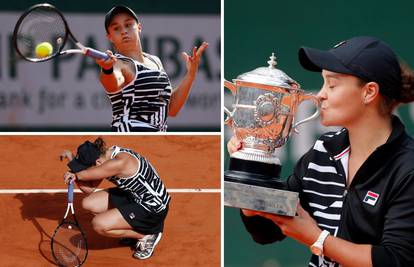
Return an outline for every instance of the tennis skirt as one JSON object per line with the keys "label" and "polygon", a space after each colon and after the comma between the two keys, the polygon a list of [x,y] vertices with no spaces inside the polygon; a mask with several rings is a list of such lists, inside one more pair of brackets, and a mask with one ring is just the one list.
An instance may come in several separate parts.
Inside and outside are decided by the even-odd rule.
{"label": "tennis skirt", "polygon": [[164,227],[164,222],[168,212],[168,204],[167,208],[159,213],[152,213],[148,211],[143,207],[139,204],[134,201],[126,192],[116,187],[108,189],[109,197],[109,202],[111,206],[118,209],[124,218],[133,229],[139,233],[147,235],[150,234],[155,234],[163,231]]}

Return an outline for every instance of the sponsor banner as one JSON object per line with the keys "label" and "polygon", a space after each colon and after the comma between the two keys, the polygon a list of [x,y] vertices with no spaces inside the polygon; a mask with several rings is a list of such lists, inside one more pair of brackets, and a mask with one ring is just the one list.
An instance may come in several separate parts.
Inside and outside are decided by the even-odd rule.
{"label": "sponsor banner", "polygon": [[[14,127],[18,126],[31,127],[77,127],[81,126],[90,127],[109,127],[111,120],[111,107],[103,89],[98,79],[99,69],[93,59],[79,55],[63,56],[48,62],[40,63],[31,63],[18,58],[14,51],[11,41],[12,32],[20,13],[9,13],[1,12],[0,17],[0,93],[0,127]],[[171,15],[144,15],[140,17],[143,26],[141,37],[144,51],[160,57],[174,87],[178,86],[186,72],[185,62],[181,58],[181,51],[191,52],[193,47],[204,41],[209,42],[210,46],[205,52],[199,68],[199,72],[187,102],[176,118],[169,118],[169,127],[211,127],[220,128],[220,15],[187,15],[183,16]],[[112,49],[110,44],[106,39],[104,27],[104,14],[88,14],[66,13],[71,30],[82,44],[102,50]]]}

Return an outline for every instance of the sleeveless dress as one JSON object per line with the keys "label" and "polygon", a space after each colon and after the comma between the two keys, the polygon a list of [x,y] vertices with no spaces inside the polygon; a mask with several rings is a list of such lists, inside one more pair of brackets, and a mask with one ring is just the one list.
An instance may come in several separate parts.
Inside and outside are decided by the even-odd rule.
{"label": "sleeveless dress", "polygon": [[111,130],[115,132],[144,132],[148,131],[157,132],[165,132],[167,129],[167,121],[169,105],[172,91],[172,87],[168,75],[162,68],[160,60],[155,56],[145,53],[144,55],[158,66],[158,69],[151,69],[145,66],[141,63],[131,58],[119,54],[115,54],[118,59],[133,62],[135,70],[135,77],[131,82],[115,93],[107,93],[112,106],[112,117]]}

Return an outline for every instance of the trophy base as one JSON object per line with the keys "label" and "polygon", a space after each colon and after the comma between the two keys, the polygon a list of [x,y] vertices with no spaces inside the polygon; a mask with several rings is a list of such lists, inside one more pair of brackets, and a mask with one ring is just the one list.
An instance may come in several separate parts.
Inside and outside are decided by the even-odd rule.
{"label": "trophy base", "polygon": [[248,160],[244,160],[236,158],[230,158],[229,165],[229,170],[224,173],[224,180],[227,181],[246,184],[272,188],[279,189],[287,189],[286,185],[280,180],[281,164],[272,164]]}
{"label": "trophy base", "polygon": [[224,173],[224,205],[232,207],[255,210],[267,212],[282,215],[291,216],[295,216],[298,202],[298,192],[287,191],[287,185],[278,179],[281,169],[281,165],[264,163],[234,158],[230,158],[229,170]]}
{"label": "trophy base", "polygon": [[295,192],[264,187],[238,183],[225,181],[224,184],[224,205],[226,206],[267,212],[280,215],[291,216],[295,216],[298,202],[299,202],[299,194]]}

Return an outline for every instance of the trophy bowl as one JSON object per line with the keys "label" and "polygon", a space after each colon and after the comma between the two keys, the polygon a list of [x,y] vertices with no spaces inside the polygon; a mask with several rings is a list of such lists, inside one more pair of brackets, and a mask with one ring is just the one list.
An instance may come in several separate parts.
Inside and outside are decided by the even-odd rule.
{"label": "trophy bowl", "polygon": [[[226,205],[268,211],[280,214],[290,215],[295,211],[296,207],[281,208],[278,204],[278,210],[263,208],[257,209],[257,205],[252,204],[246,207],[246,199],[243,200],[243,207],[239,196],[253,195],[249,202],[266,206],[267,199],[263,199],[265,194],[269,198],[280,199],[279,195],[290,196],[292,205],[297,204],[297,193],[286,191],[286,185],[280,180],[281,162],[274,153],[276,148],[283,146],[287,141],[292,131],[298,132],[296,127],[319,116],[319,102],[316,96],[305,93],[298,83],[281,70],[276,68],[276,58],[273,52],[267,67],[261,67],[249,72],[239,75],[233,82],[225,81],[224,86],[232,92],[234,99],[231,112],[225,106],[224,110],[227,116],[225,122],[232,130],[237,139],[241,141],[242,149],[230,155],[229,170],[225,174],[224,200]],[[299,105],[306,100],[310,100],[314,102],[317,108],[316,112],[311,116],[295,124],[295,114]],[[265,189],[271,189],[267,194]],[[259,200],[257,195],[263,196]]]}

